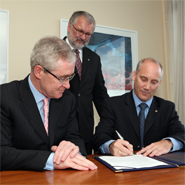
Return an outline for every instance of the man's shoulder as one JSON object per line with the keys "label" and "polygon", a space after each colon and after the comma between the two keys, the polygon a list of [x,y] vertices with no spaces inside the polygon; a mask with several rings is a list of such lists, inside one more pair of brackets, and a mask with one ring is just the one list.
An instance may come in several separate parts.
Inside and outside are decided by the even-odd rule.
{"label": "man's shoulder", "polygon": [[101,57],[99,55],[87,47],[84,47],[83,50],[83,52],[87,52],[88,54],[96,56],[97,57]]}
{"label": "man's shoulder", "polygon": [[112,103],[121,103],[122,105],[123,101],[124,101],[128,98],[130,97],[131,99],[131,93],[129,92],[126,93],[121,95],[113,96],[105,99],[108,101]]}
{"label": "man's shoulder", "polygon": [[3,83],[5,84],[0,85],[1,93],[6,93],[8,91],[14,91],[14,90],[19,88],[23,80],[15,80],[7,83]]}
{"label": "man's shoulder", "polygon": [[156,96],[154,96],[155,101],[160,105],[163,106],[161,105],[168,106],[174,106],[174,102],[167,100],[164,99],[160,97]]}
{"label": "man's shoulder", "polygon": [[31,91],[30,92],[28,81],[28,75],[26,78],[22,80],[18,80],[12,81],[8,83],[5,83],[0,86],[0,89],[1,99],[2,97],[7,99],[8,100],[12,99],[11,100],[19,98],[18,99],[22,98],[20,97],[22,96],[27,97]]}

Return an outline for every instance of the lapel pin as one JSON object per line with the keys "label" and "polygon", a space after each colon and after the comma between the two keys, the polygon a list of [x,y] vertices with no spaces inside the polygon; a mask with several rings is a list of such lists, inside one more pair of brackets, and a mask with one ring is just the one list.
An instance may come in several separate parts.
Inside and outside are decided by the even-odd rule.
{"label": "lapel pin", "polygon": [[159,110],[155,110],[156,114],[158,111]]}

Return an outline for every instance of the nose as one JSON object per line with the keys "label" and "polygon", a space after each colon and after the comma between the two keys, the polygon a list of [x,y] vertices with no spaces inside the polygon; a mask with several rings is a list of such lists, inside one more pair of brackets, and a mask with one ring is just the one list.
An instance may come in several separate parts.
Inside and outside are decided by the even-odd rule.
{"label": "nose", "polygon": [[63,86],[64,87],[66,88],[64,89],[69,89],[70,88],[70,84],[68,79],[66,82],[62,84]]}
{"label": "nose", "polygon": [[81,39],[85,40],[86,38],[86,36],[84,32],[82,36],[81,34]]}
{"label": "nose", "polygon": [[150,89],[150,82],[147,82],[145,85],[146,90],[147,89]]}

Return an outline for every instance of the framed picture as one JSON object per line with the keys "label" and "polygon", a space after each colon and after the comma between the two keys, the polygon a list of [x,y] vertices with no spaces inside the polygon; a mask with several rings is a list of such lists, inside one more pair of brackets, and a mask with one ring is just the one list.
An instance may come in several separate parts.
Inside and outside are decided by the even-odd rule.
{"label": "framed picture", "polygon": [[0,28],[1,26],[0,33],[0,66],[0,84],[7,83],[9,79],[8,78],[9,72],[8,74],[9,68],[9,12],[8,10],[4,10],[0,9]]}
{"label": "framed picture", "polygon": [[[91,38],[87,47],[98,54],[101,57],[102,71],[104,78],[106,87],[110,96],[114,96],[121,95],[128,91],[132,90],[132,73],[136,68],[138,60],[138,39],[136,31],[127,30],[116,28],[98,25],[96,25],[95,31]],[[67,35],[67,30],[68,20],[60,19],[60,37],[63,38]]]}

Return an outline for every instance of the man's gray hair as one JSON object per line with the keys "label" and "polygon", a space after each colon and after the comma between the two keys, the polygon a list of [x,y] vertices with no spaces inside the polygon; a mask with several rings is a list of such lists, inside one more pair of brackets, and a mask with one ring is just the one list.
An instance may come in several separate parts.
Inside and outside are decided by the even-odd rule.
{"label": "man's gray hair", "polygon": [[76,59],[76,57],[74,53],[69,46],[65,41],[55,36],[46,36],[48,37],[41,38],[35,45],[32,51],[30,59],[31,71],[33,71],[35,66],[38,65],[39,65],[49,70],[56,70],[58,65],[57,64],[58,60],[61,59],[67,62],[71,63],[75,63]]}
{"label": "man's gray hair", "polygon": [[94,31],[96,24],[94,17],[92,15],[85,11],[77,11],[75,12],[74,12],[69,20],[70,24],[72,25],[76,24],[78,18],[82,16],[86,19],[89,24],[93,24],[94,26],[93,32]]}
{"label": "man's gray hair", "polygon": [[162,79],[163,73],[163,67],[161,63],[157,60],[153,58],[145,58],[141,60],[140,60],[137,65],[136,70],[136,74],[137,74],[142,64],[147,60],[148,60],[157,64],[158,64],[161,69],[161,73],[160,80]]}

